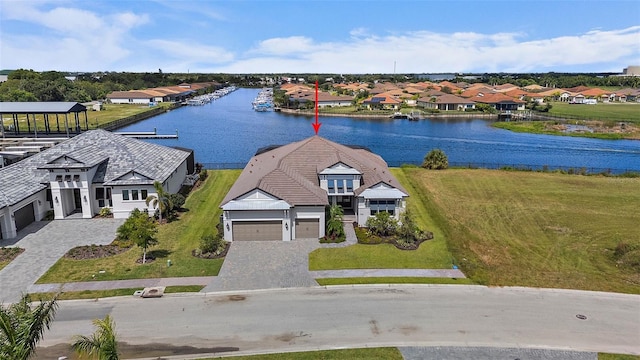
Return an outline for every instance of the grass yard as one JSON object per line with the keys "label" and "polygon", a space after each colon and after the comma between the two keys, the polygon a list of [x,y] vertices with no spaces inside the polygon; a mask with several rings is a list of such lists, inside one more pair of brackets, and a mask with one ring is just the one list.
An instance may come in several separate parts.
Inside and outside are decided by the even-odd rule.
{"label": "grass yard", "polygon": [[444,269],[453,267],[453,258],[447,247],[447,239],[444,233],[431,216],[434,212],[433,207],[429,202],[425,201],[419,189],[414,188],[413,184],[406,179],[406,174],[400,169],[391,169],[393,173],[411,195],[408,200],[408,208],[413,214],[419,229],[434,232],[434,239],[422,243],[417,250],[401,250],[390,244],[369,245],[361,244],[340,248],[325,248],[317,249],[310,254],[309,263],[310,270],[316,270],[386,268]]}
{"label": "grass yard", "polygon": [[569,132],[563,131],[558,128],[559,123],[556,121],[512,121],[508,122],[493,122],[492,126],[498,128],[516,132],[540,134],[579,137],[595,138],[611,140],[628,139],[633,139],[640,140],[640,123],[635,126],[626,126],[623,132],[619,126],[611,127],[603,126],[599,124],[590,124],[590,121],[579,121],[581,125],[587,126],[593,129],[595,132]]}
{"label": "grass yard", "polygon": [[[221,213],[219,203],[240,174],[241,170],[211,170],[205,184],[190,194],[184,207],[188,210],[177,220],[159,227],[157,237],[160,243],[148,250],[157,256],[156,261],[143,265],[134,262],[142,253],[141,248],[135,246],[126,252],[108,258],[85,260],[74,260],[62,258],[39,279],[37,283],[59,283],[81,281],[194,276],[217,276],[224,259],[201,259],[192,256],[191,252],[199,246],[200,238],[207,234],[216,234],[215,226]],[[172,261],[172,266],[167,266],[167,259]]]}
{"label": "grass yard", "polygon": [[431,278],[409,277],[364,277],[362,278],[326,278],[316,279],[319,285],[323,286],[334,285],[370,284],[462,284],[469,285],[474,284],[470,279],[464,278],[459,278],[455,279],[451,278]]}
{"label": "grass yard", "polygon": [[640,103],[599,103],[594,105],[578,104],[570,104],[563,102],[552,102],[553,106],[550,111],[551,115],[578,119],[610,121],[626,121],[640,123]]}
{"label": "grass yard", "polygon": [[605,353],[599,353],[598,356],[598,360],[640,360],[640,356],[636,355],[615,354]]}
{"label": "grass yard", "polygon": [[623,243],[632,248],[640,249],[640,214],[637,209],[640,202],[640,179],[527,172],[512,172],[493,170],[452,169],[444,171],[430,171],[418,168],[403,168],[395,171],[404,173],[397,178],[407,187],[412,199],[418,200],[425,209],[429,209],[436,224],[432,229],[441,229],[461,270],[474,282],[494,286],[520,286],[609,291],[640,294],[640,269],[626,263],[618,263],[613,256],[616,247]]}
{"label": "grass yard", "polygon": [[16,247],[1,247],[0,250],[0,271],[24,251],[24,249]]}
{"label": "grass yard", "polygon": [[367,360],[374,359],[397,360],[402,360],[403,358],[400,352],[397,348],[361,348],[357,349],[351,349],[329,350],[318,351],[298,352],[270,354],[243,356],[233,356],[232,359],[237,360],[325,360]]}
{"label": "grass yard", "polygon": [[[58,298],[59,300],[82,299],[93,299],[110,297],[134,295],[132,294],[138,290],[142,290],[142,288],[123,288],[125,289],[102,290],[89,290],[81,291],[63,292],[59,294]],[[199,292],[205,286],[195,285],[189,286],[170,286],[166,287],[164,292],[165,294],[174,293],[195,292]],[[30,294],[31,299],[36,300],[51,300],[56,293],[36,293],[34,294]]]}

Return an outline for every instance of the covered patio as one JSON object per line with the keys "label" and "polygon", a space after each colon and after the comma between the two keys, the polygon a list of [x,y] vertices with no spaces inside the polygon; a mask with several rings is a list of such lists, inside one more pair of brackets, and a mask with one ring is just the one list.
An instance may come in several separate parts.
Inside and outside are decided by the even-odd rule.
{"label": "covered patio", "polygon": [[[88,131],[88,119],[86,106],[76,102],[0,102],[0,115],[2,119],[0,129],[2,137],[20,136],[24,136],[32,134],[36,137],[40,135],[48,135],[53,134],[57,135],[64,134],[69,137],[71,133],[78,134],[82,131]],[[8,126],[5,123],[5,115],[10,115],[10,122]],[[84,113],[84,129],[82,126],[82,121],[80,113]],[[62,127],[61,129],[61,120],[63,120]]]}

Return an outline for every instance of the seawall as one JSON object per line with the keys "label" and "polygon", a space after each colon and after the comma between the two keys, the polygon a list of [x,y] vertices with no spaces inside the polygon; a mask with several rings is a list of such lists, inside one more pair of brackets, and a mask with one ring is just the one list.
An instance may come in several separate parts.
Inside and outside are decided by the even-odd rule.
{"label": "seawall", "polygon": [[104,124],[98,125],[97,128],[112,131],[129,125],[152,117],[166,112],[172,110],[176,109],[182,106],[181,103],[173,103],[168,107],[156,108],[134,115],[120,119]]}

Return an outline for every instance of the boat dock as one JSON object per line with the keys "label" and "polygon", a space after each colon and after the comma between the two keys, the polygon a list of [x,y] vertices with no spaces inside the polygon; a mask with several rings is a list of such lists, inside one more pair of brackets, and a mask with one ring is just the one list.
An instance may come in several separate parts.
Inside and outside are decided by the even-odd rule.
{"label": "boat dock", "polygon": [[177,128],[175,134],[157,134],[156,128],[154,131],[150,131],[146,132],[142,131],[118,132],[112,132],[115,134],[121,135],[133,138],[140,139],[178,139],[178,132]]}

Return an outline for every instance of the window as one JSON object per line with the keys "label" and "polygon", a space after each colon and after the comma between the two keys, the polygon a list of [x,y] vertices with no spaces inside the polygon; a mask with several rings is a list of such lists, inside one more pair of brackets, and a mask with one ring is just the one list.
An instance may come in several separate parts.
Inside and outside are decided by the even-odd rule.
{"label": "window", "polygon": [[335,191],[335,180],[328,180],[328,192],[330,193],[334,193]]}
{"label": "window", "polygon": [[80,181],[80,176],[78,175],[73,175],[73,181],[76,182]]}
{"label": "window", "polygon": [[104,188],[96,188],[96,193],[95,200],[104,199]]}
{"label": "window", "polygon": [[67,182],[71,181],[71,175],[65,175],[64,177],[64,181]]}
{"label": "window", "polygon": [[122,196],[123,200],[129,200],[129,191],[127,190],[122,190]]}
{"label": "window", "polygon": [[138,195],[138,190],[131,190],[132,200],[139,200]]}
{"label": "window", "polygon": [[111,194],[111,190],[110,188],[106,188],[106,198],[108,201],[109,206],[112,207],[113,205]]}
{"label": "window", "polygon": [[353,180],[346,180],[346,191],[349,192],[353,192]]}
{"label": "window", "polygon": [[148,196],[148,194],[147,190],[141,190],[141,198],[142,200],[146,200]]}
{"label": "window", "polygon": [[395,205],[396,201],[394,200],[370,200],[369,202],[369,206],[371,213],[371,215],[374,215],[382,211],[388,212],[391,216],[395,214]]}
{"label": "window", "polygon": [[56,181],[58,182],[62,182],[63,180],[62,175],[56,175]]}

